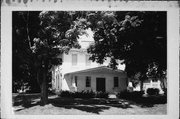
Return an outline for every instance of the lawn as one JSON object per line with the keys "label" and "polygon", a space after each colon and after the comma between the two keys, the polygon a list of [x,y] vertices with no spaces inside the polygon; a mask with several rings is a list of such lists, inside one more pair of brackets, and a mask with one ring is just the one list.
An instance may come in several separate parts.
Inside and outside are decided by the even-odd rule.
{"label": "lawn", "polygon": [[167,104],[150,104],[152,105],[146,104],[141,104],[126,100],[120,99],[106,99],[94,98],[90,99],[70,98],[62,98],[55,95],[50,95],[49,98],[49,102],[48,104],[44,106],[40,106],[40,102],[39,104],[40,99],[39,94],[33,94],[22,95],[14,94],[13,97],[13,109],[16,115],[17,114],[48,114],[69,115],[96,115],[94,114],[103,115],[130,115],[135,114],[139,115],[148,114],[155,114],[159,115],[168,113],[167,112]]}

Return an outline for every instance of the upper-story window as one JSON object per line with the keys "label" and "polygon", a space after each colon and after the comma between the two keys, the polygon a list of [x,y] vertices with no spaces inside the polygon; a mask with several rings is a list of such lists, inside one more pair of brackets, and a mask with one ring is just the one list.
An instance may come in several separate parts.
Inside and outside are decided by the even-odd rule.
{"label": "upper-story window", "polygon": [[89,57],[91,56],[87,55],[85,57],[86,62],[86,66],[90,66],[91,62],[89,59]]}
{"label": "upper-story window", "polygon": [[118,77],[114,77],[114,87],[118,87],[119,86],[119,82]]}
{"label": "upper-story window", "polygon": [[77,54],[72,54],[72,65],[75,66],[77,65],[77,59],[78,61],[77,57]]}

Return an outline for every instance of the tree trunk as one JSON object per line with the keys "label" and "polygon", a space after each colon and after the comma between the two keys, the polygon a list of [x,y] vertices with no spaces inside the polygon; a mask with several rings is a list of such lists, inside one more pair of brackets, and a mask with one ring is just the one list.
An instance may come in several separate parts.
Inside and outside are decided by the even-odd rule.
{"label": "tree trunk", "polygon": [[48,96],[47,83],[46,76],[47,78],[47,72],[45,68],[42,73],[42,81],[40,86],[41,88],[41,105],[43,105],[43,106],[47,104],[48,102]]}
{"label": "tree trunk", "polygon": [[143,91],[143,81],[141,79],[140,84],[140,91]]}

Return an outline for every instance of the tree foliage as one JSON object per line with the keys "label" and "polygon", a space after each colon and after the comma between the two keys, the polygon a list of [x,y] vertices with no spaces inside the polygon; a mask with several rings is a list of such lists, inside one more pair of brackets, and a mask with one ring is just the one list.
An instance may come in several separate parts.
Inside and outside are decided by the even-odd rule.
{"label": "tree foliage", "polygon": [[30,82],[34,81],[29,79],[36,77],[38,83],[41,91],[41,101],[43,105],[47,103],[48,96],[47,91],[48,86],[47,86],[49,78],[49,72],[53,65],[61,65],[62,59],[58,56],[63,53],[67,53],[72,48],[81,48],[77,40],[79,36],[85,34],[84,28],[86,27],[86,20],[82,18],[83,12],[50,11],[34,12],[24,11],[22,12],[14,12],[13,15],[13,82],[17,82],[21,81],[23,83],[19,85],[24,85],[25,82]]}
{"label": "tree foliage", "polygon": [[166,12],[126,12],[111,12],[94,12],[89,15],[88,20],[92,25],[90,26],[94,32],[94,38],[95,42],[87,51],[92,54],[91,59],[99,63],[103,63],[106,58],[109,57],[111,58],[110,67],[116,68],[117,63],[116,60],[122,60],[126,67],[126,71],[129,77],[133,76],[138,73],[141,73],[140,77],[142,80],[146,78],[150,68],[153,68],[156,63],[157,68],[156,69],[156,74],[162,75],[165,70],[166,72],[167,66],[167,47],[166,24]]}
{"label": "tree foliage", "polygon": [[80,48],[80,45],[79,45],[77,40],[79,36],[80,35],[84,33],[82,28],[80,28],[82,24],[84,23],[79,20],[77,22],[73,15],[76,13],[72,12],[60,12],[44,11],[46,12],[41,12],[39,16],[41,22],[40,23],[40,27],[39,36],[38,38],[34,38],[34,44],[32,48],[34,54],[35,53],[40,62],[40,60],[42,60],[40,65],[43,66],[45,62],[46,64],[47,62],[47,67],[51,69],[52,65],[56,65],[62,63],[61,59],[57,59],[57,57],[58,55],[64,53],[62,52],[68,53],[68,52],[72,47],[76,48]]}

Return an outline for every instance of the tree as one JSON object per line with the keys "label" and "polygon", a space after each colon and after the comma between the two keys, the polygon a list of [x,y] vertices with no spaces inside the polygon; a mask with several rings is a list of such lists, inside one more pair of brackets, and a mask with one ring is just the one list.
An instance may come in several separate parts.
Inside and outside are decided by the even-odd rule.
{"label": "tree", "polygon": [[[59,65],[62,63],[62,59],[58,58],[57,56],[65,52],[66,54],[72,47],[76,48],[80,48],[80,47],[77,40],[79,36],[80,35],[85,34],[84,27],[86,27],[84,23],[85,23],[86,20],[82,18],[83,14],[82,12],[78,12],[52,11],[45,11],[41,12],[38,12],[38,17],[37,15],[33,15],[31,16],[31,14],[35,14],[35,12],[17,12],[22,14],[22,18],[24,18],[24,23],[23,28],[25,33],[20,33],[20,39],[23,41],[18,44],[24,47],[28,47],[27,49],[30,55],[29,57],[30,58],[24,61],[31,60],[33,63],[33,70],[31,69],[34,72],[36,72],[37,80],[40,87],[41,93],[41,104],[43,105],[47,104],[48,100],[47,84],[47,80],[48,74],[53,65]],[[37,17],[36,18],[35,24],[31,24],[29,23],[34,19],[30,17]],[[18,21],[16,21],[15,24],[21,24],[22,20]],[[34,25],[38,28],[34,29],[33,28]],[[21,47],[19,46],[14,49],[15,51],[16,49]],[[18,29],[22,29],[18,26],[17,30]],[[17,33],[16,31],[15,36]],[[19,53],[16,54],[19,55]]]}
{"label": "tree", "polygon": [[32,38],[37,37],[37,33],[39,29],[39,25],[40,21],[39,22],[38,16],[40,12],[15,12],[15,10],[12,14],[13,21],[12,26],[12,45],[13,43],[12,52],[12,62],[13,60],[12,67],[13,71],[12,75],[13,81],[12,80],[13,86],[13,92],[17,92],[17,90],[24,90],[29,87],[33,92],[39,92],[40,90],[39,86],[38,86],[35,74],[36,73],[33,66],[34,62],[33,61],[33,55],[30,48],[31,48],[32,40],[29,43],[29,39],[34,39]]}
{"label": "tree", "polygon": [[89,47],[88,52],[92,54],[91,60],[96,61],[99,63],[103,63],[106,58],[110,57],[111,61],[110,62],[110,66],[115,69],[117,64],[116,60],[122,60],[126,66],[125,70],[129,77],[134,77],[138,73],[140,73],[139,79],[143,82],[147,77],[149,67],[153,67],[152,63],[157,65],[156,74],[162,76],[164,71],[166,72],[167,66],[167,42],[166,29],[167,31],[166,24],[166,12],[111,12],[94,12],[88,15],[88,21],[91,23],[90,26],[94,32],[94,37],[95,43]]}
{"label": "tree", "polygon": [[41,12],[39,16],[41,22],[40,25],[41,28],[39,34],[39,38],[35,38],[34,40],[34,44],[32,48],[32,49],[35,54],[37,59],[35,63],[37,68],[37,72],[38,72],[37,78],[41,88],[41,100],[43,105],[47,103],[47,78],[46,80],[48,71],[52,68],[53,65],[58,65],[62,63],[62,59],[57,58],[58,55],[64,53],[62,52],[68,53],[69,50],[74,47],[75,48],[80,48],[80,44],[79,46],[77,39],[79,38],[79,35],[85,34],[84,30],[85,24],[84,25],[85,20],[80,17],[79,14],[80,12],[62,12],[57,11],[53,12],[51,11],[45,12]]}

